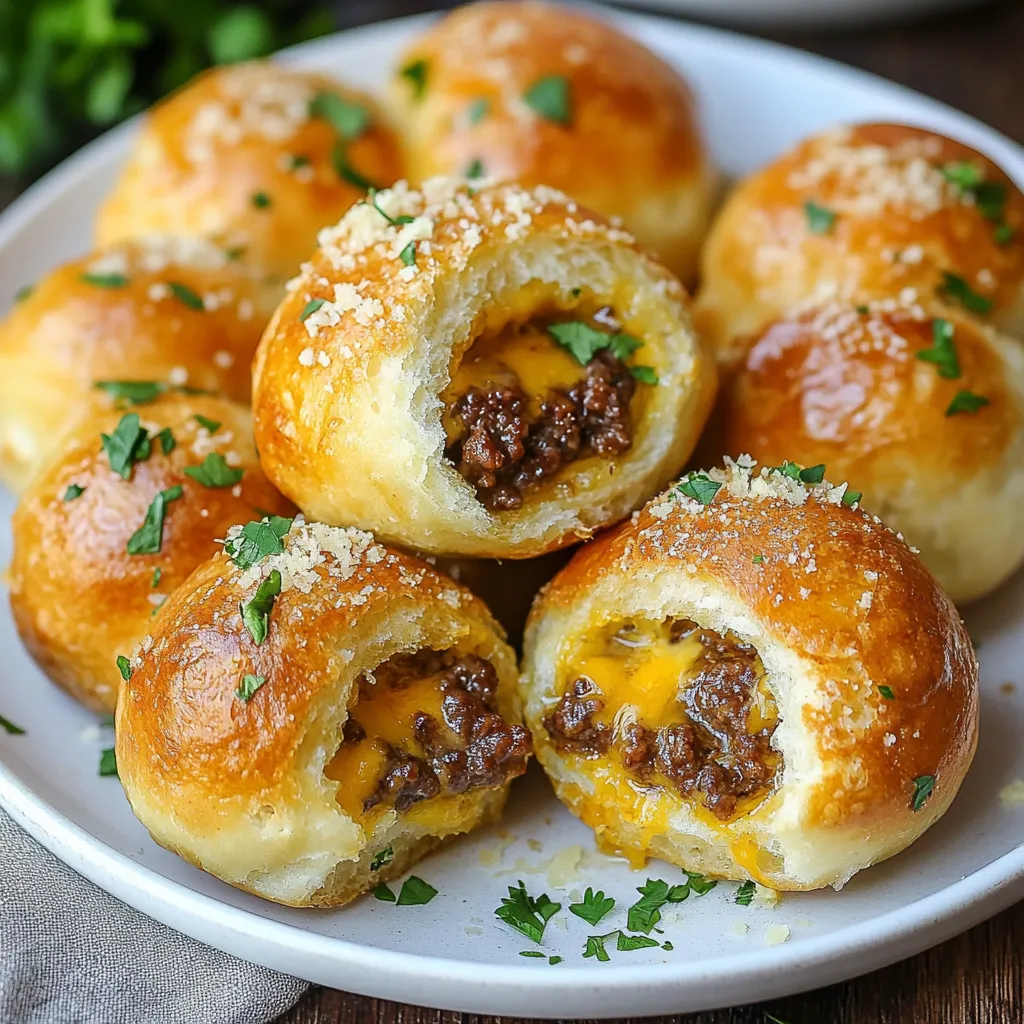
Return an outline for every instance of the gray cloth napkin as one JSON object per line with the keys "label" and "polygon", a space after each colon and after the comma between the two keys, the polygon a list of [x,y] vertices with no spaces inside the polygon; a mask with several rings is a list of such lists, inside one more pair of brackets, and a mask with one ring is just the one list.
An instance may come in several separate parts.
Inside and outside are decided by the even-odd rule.
{"label": "gray cloth napkin", "polygon": [[0,1023],[5,1024],[262,1024],[273,1020],[296,1002],[307,983],[245,962],[204,945],[158,923],[115,899],[64,865],[0,812]]}

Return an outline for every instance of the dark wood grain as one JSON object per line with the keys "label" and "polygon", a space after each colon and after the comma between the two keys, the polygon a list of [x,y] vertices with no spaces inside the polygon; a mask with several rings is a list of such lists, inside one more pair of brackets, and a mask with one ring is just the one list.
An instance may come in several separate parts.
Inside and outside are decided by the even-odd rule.
{"label": "dark wood grain", "polygon": [[[766,1024],[766,1011],[787,1024],[1023,1024],[1024,1012],[1024,902],[977,928],[924,954],[853,981],[763,1005],[661,1019],[689,1024]],[[868,70],[921,91],[970,113],[1020,142],[1024,142],[1024,2],[1009,0],[923,22],[834,34],[788,32],[767,37],[822,54]],[[500,1019],[457,1014],[353,996],[333,990],[313,989],[279,1024],[490,1024]],[[345,27],[448,5],[410,0],[352,0],[339,4],[339,22]]]}

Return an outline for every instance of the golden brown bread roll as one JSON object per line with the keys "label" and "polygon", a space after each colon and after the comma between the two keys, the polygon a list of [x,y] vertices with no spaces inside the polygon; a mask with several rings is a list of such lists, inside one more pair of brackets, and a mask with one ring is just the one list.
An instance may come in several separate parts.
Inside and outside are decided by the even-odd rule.
{"label": "golden brown bread roll", "polygon": [[566,8],[539,3],[490,2],[466,5],[435,23],[406,50],[391,82],[392,103],[403,129],[408,174],[417,183],[438,175],[472,174],[562,189],[605,216],[620,216],[628,228],[686,283],[692,278],[714,198],[716,180],[701,137],[690,89],[681,76],[647,49],[604,22]]}
{"label": "golden brown bread roll", "polygon": [[264,61],[208,70],[152,109],[126,167],[97,217],[96,236],[101,246],[149,232],[208,236],[237,252],[280,288],[314,248],[317,230],[338,218],[371,185],[386,187],[401,176],[398,143],[372,99],[325,76],[289,69]]}
{"label": "golden brown bread roll", "polygon": [[17,628],[28,650],[51,679],[93,710],[113,711],[120,679],[116,658],[129,655],[172,590],[217,549],[229,526],[264,512],[285,513],[292,507],[273,489],[260,470],[251,438],[251,418],[247,408],[215,397],[173,395],[122,412],[97,406],[65,437],[51,461],[24,494],[12,520],[14,551],[10,574],[10,601]]}
{"label": "golden brown bread roll", "polygon": [[[882,522],[850,504],[846,486],[801,483],[799,467],[758,471],[745,459],[709,473],[691,474],[615,531],[585,546],[539,597],[528,622],[520,690],[538,756],[564,804],[594,829],[598,844],[639,864],[652,855],[691,870],[792,891],[843,885],[855,872],[901,851],[944,813],[956,793],[976,749],[978,719],[976,658],[955,609],[920,561]],[[822,466],[803,473],[820,480]]]}
{"label": "golden brown bread roll", "polygon": [[834,301],[853,304],[867,300],[897,300],[903,305],[939,303],[980,314],[1008,333],[1024,337],[1024,197],[1004,172],[985,156],[962,144],[930,131],[901,125],[869,124],[840,127],[812,137],[738,185],[714,223],[702,256],[702,285],[695,309],[695,323],[728,364],[741,357],[745,337],[781,316]]}
{"label": "golden brown bread roll", "polygon": [[515,692],[516,658],[483,603],[425,563],[379,546],[368,533],[295,521],[258,538],[256,522],[230,532],[225,552],[202,565],[175,593],[137,651],[118,709],[116,734],[119,774],[133,810],[157,842],[233,885],[284,904],[332,906],[348,902],[378,882],[397,876],[437,844],[499,815],[511,778],[525,771],[530,736],[520,724]]}
{"label": "golden brown bread roll", "polygon": [[415,192],[401,184],[352,209],[336,227],[321,232],[320,246],[267,327],[254,361],[254,414],[263,467],[273,481],[313,519],[374,530],[382,538],[431,554],[525,558],[564,546],[627,514],[679,470],[704,423],[716,384],[713,363],[691,331],[684,293],[675,279],[636,248],[630,236],[598,219],[557,191],[436,179]]}
{"label": "golden brown bread roll", "polygon": [[58,268],[40,280],[0,323],[0,479],[16,490],[22,490],[95,395],[96,382],[115,380],[149,381],[222,393],[232,399],[249,402],[251,357],[270,312],[249,274],[217,247],[203,240],[165,237],[144,238],[99,251]]}
{"label": "golden brown bread roll", "polygon": [[788,458],[806,465],[827,464],[831,473],[863,493],[866,506],[920,550],[921,558],[957,603],[981,597],[1011,575],[1024,560],[1024,531],[1020,527],[1020,511],[1024,504],[1024,352],[1019,343],[948,309],[942,317],[928,317],[920,310],[891,310],[889,302],[856,308],[831,306],[770,325],[753,343],[726,389],[719,411],[724,433],[721,450],[734,456],[745,451],[764,464],[776,465]]}

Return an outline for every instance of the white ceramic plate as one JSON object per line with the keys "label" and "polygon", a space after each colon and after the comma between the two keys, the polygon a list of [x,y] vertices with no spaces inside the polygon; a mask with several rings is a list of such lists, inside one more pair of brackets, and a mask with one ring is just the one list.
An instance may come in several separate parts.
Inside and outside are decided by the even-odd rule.
{"label": "white ceramic plate", "polygon": [[[96,777],[98,752],[111,738],[97,735],[92,718],[45,680],[21,648],[6,608],[0,615],[0,713],[26,728],[26,736],[0,735],[0,802],[27,829],[82,874],[155,918],[226,951],[317,982],[379,997],[474,1012],[534,1016],[619,1016],[690,1010],[757,1000],[833,982],[905,957],[968,927],[1024,896],[1024,809],[1003,806],[998,791],[1024,774],[1024,688],[1004,693],[1006,681],[1024,682],[1024,576],[967,615],[970,628],[982,647],[982,745],[962,792],[947,817],[907,853],[856,878],[845,891],[785,897],[775,909],[735,906],[730,883],[675,907],[662,936],[675,948],[615,953],[607,964],[580,957],[589,926],[563,910],[548,927],[547,950],[565,958],[558,966],[516,955],[531,945],[492,915],[507,885],[518,879],[566,904],[569,890],[598,886],[618,900],[618,908],[597,930],[609,931],[624,923],[624,911],[647,876],[679,880],[679,871],[656,861],[640,875],[593,852],[588,831],[559,806],[538,772],[516,786],[504,826],[475,835],[424,861],[416,870],[441,892],[427,907],[399,907],[365,898],[343,911],[288,910],[233,890],[154,845],[130,813],[116,779]],[[732,35],[638,16],[617,15],[618,22],[683,70],[697,87],[714,156],[733,175],[750,171],[805,134],[838,120],[884,118],[928,124],[982,148],[1024,182],[1024,152],[985,127],[906,90],[810,56]],[[0,218],[0,309],[24,283],[86,247],[93,211],[125,153],[135,127],[130,124],[98,141],[44,179]],[[363,29],[297,49],[289,59],[373,87],[382,83],[394,54],[425,23],[417,18]],[[559,892],[549,884],[544,866],[556,852],[579,843],[583,850],[579,879]],[[776,923],[790,927],[788,942],[768,946],[765,932]],[[8,560],[10,539],[3,530],[0,561]],[[14,503],[3,496],[0,509],[4,522]]]}

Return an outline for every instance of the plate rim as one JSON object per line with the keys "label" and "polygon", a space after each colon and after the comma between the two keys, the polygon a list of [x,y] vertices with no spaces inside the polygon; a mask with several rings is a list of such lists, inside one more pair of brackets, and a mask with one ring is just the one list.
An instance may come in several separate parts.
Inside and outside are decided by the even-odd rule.
{"label": "plate rim", "polygon": [[[66,864],[108,892],[156,920],[234,955],[283,971],[282,961],[308,956],[340,969],[333,982],[354,991],[391,998],[378,983],[393,974],[428,985],[431,1004],[473,1012],[497,1012],[495,996],[515,990],[521,996],[527,980],[533,1003],[568,993],[583,983],[593,997],[629,988],[647,990],[643,1013],[677,1011],[687,989],[704,985],[706,994],[685,1009],[730,1005],[741,989],[713,997],[707,987],[719,979],[741,980],[744,989],[759,981],[756,999],[771,998],[860,974],[911,955],[955,935],[1024,897],[1024,843],[933,893],[898,908],[819,937],[791,940],[784,944],[678,963],[615,965],[596,973],[590,965],[563,963],[555,973],[530,963],[498,964],[387,949],[316,932],[238,907],[170,878],[111,847],[41,797],[6,762],[0,748],[0,805],[30,834]],[[706,43],[802,63],[807,70],[905,99],[962,129],[961,136],[978,138],[1015,180],[1024,181],[1024,148],[976,118],[900,84],[822,56],[734,31],[583,4],[615,23],[693,37]],[[0,249],[8,247],[27,222],[46,209],[64,188],[84,178],[124,146],[144,115],[138,115],[87,144],[41,177],[0,214]],[[374,22],[293,47],[272,55],[288,63],[309,63],[342,40],[414,29],[440,15],[429,13]],[[559,1005],[549,1003],[525,1011],[537,1016],[562,1016]],[[463,986],[456,999],[436,999],[440,989],[455,983]],[[605,1015],[620,1013],[612,1006]]]}

